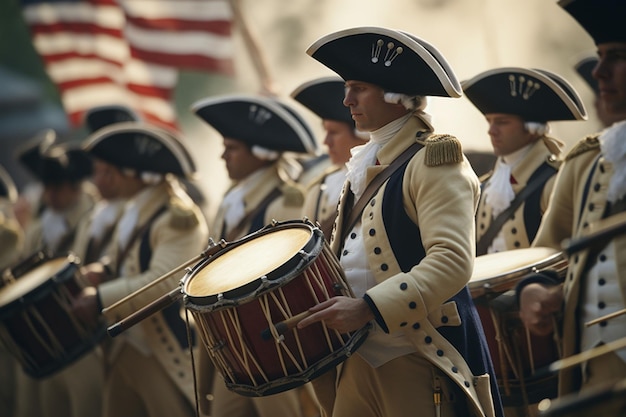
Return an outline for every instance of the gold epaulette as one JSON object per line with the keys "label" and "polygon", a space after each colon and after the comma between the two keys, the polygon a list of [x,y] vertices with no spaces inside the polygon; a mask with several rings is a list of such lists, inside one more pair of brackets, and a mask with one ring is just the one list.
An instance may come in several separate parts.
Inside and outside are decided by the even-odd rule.
{"label": "gold epaulette", "polygon": [[425,162],[427,166],[436,166],[459,163],[463,161],[462,145],[456,137],[445,134],[433,134],[424,140],[419,142],[425,146]]}
{"label": "gold epaulette", "polygon": [[189,229],[198,225],[199,223],[199,210],[192,204],[175,197],[170,199],[169,208],[171,215],[170,226],[176,229]]}
{"label": "gold epaulette", "polygon": [[566,162],[586,152],[591,150],[598,149],[600,145],[599,139],[600,133],[595,133],[597,134],[590,135],[579,141],[570,151],[565,158]]}

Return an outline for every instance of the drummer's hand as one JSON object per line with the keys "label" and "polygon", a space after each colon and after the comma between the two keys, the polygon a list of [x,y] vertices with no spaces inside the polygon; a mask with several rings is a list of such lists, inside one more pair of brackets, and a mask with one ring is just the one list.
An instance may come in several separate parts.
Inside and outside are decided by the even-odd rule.
{"label": "drummer's hand", "polygon": [[330,328],[338,331],[344,333],[358,330],[374,319],[374,315],[367,303],[362,298],[353,298],[342,296],[337,296],[323,302],[312,307],[308,310],[312,314],[299,322],[296,326],[300,329],[316,322],[323,321]]}
{"label": "drummer's hand", "polygon": [[80,271],[85,280],[87,281],[88,285],[97,286],[99,285],[107,279],[107,274],[106,270],[102,264],[98,262],[93,263],[83,266]]}
{"label": "drummer's hand", "polygon": [[562,285],[554,286],[548,286],[537,283],[532,283],[523,288],[519,299],[520,305],[519,311],[520,317],[525,326],[534,334],[542,336],[548,335],[554,331],[554,314],[560,312],[563,300],[563,292]]}
{"label": "drummer's hand", "polygon": [[85,287],[72,302],[72,309],[77,318],[85,324],[94,326],[97,324],[100,312],[99,310],[97,296],[97,289],[94,287]]}

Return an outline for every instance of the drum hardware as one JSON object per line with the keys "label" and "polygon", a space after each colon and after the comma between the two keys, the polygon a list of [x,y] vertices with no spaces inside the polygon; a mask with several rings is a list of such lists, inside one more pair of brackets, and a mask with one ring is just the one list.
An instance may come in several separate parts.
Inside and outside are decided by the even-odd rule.
{"label": "drum hardware", "polygon": [[558,340],[554,340],[553,336],[541,337],[531,334],[521,322],[515,297],[512,296],[515,285],[528,274],[548,269],[555,269],[560,277],[564,277],[567,266],[567,261],[562,252],[549,248],[526,248],[478,256],[475,261],[473,273],[468,286],[483,326],[504,406],[509,407],[527,406],[543,399],[557,394],[557,375],[536,376],[536,370],[548,365],[560,357]]}
{"label": "drum hardware", "polygon": [[620,316],[626,314],[626,309],[623,309],[606,315],[587,322],[585,324],[586,327],[589,327],[607,320],[615,318]]}
{"label": "drum hardware", "polygon": [[[369,324],[355,332],[341,333],[328,327],[321,321],[299,330],[291,325],[299,314],[307,313],[309,308],[337,295],[354,297],[337,259],[326,242],[320,229],[305,221],[274,222],[234,242],[219,241],[201,255],[187,262],[175,272],[188,268],[180,282],[180,286],[110,327],[109,333],[117,334],[182,297],[186,312],[191,314],[202,343],[215,367],[222,375],[228,389],[244,396],[263,396],[277,393],[301,386],[344,361],[363,343],[370,329]],[[278,335],[277,326],[292,326],[291,331]],[[270,343],[261,336],[265,328],[276,343]],[[131,297],[129,296],[108,308],[107,312]]]}
{"label": "drum hardware", "polygon": [[41,265],[52,258],[53,256],[42,250],[39,250],[26,257],[25,259],[4,270],[2,274],[2,278],[0,281],[0,288],[13,282],[20,277],[24,275],[29,271]]}
{"label": "drum hardware", "polygon": [[48,258],[40,253],[35,253],[12,270],[23,272],[15,276],[15,280],[0,289],[0,341],[21,365],[25,373],[34,378],[42,378],[57,372],[95,348],[106,334],[106,328],[103,321],[92,324],[83,323],[72,314],[72,301],[85,288],[80,275],[78,258],[71,254],[64,257]]}

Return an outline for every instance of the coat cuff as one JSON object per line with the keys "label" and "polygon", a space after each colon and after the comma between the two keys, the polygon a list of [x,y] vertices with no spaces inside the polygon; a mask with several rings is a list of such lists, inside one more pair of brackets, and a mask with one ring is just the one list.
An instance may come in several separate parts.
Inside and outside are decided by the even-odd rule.
{"label": "coat cuff", "polygon": [[365,294],[364,294],[363,298],[373,313],[375,317],[375,320],[380,327],[385,333],[389,333],[389,330],[380,312],[376,306],[374,302],[369,295]]}

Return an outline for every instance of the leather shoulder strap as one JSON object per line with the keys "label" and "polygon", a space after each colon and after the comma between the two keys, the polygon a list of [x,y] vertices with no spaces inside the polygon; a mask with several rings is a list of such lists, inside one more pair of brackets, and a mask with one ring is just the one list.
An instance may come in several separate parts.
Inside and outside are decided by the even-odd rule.
{"label": "leather shoulder strap", "polygon": [[[343,242],[358,220],[362,212],[367,204],[387,179],[399,168],[412,157],[414,156],[417,151],[424,146],[420,143],[415,142],[401,154],[387,167],[382,171],[369,183],[364,192],[351,209],[345,211],[344,214],[345,221],[341,236]],[[352,197],[347,201],[352,201]],[[353,193],[348,189],[351,194]]]}

